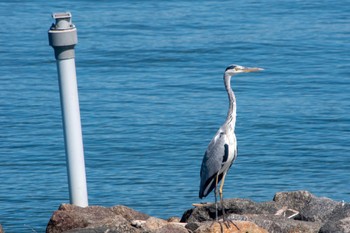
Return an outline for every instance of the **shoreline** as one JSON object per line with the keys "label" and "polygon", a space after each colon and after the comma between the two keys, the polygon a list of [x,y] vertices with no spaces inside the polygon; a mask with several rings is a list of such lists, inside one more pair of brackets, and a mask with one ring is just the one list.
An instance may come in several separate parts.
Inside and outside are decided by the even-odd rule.
{"label": "shoreline", "polygon": [[[274,195],[272,201],[260,202],[255,202],[248,199],[225,199],[223,205],[227,218],[225,222],[219,221],[215,221],[215,204],[211,203],[197,204],[191,209],[184,211],[181,219],[176,217],[166,220],[150,216],[132,209],[128,207],[119,205],[111,207],[91,206],[83,208],[68,204],[62,204],[57,211],[54,212],[48,223],[46,233],[56,233],[63,232],[67,233],[126,232],[142,233],[181,232],[193,232],[197,233],[212,232],[216,232],[218,229],[223,232],[248,232],[252,233],[267,232],[289,233],[294,232],[326,233],[337,232],[350,232],[350,203],[338,202],[325,197],[318,197],[307,191],[294,191],[292,192],[279,192]],[[219,219],[222,218],[222,212],[219,203]]]}

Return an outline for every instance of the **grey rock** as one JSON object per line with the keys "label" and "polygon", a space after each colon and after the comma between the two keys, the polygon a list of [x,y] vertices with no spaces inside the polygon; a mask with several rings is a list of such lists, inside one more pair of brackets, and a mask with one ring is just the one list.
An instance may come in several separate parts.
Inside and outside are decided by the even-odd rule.
{"label": "grey rock", "polygon": [[294,191],[292,192],[277,192],[274,196],[273,201],[280,205],[281,206],[287,206],[287,207],[292,209],[299,210],[299,211],[309,204],[310,203],[312,198],[314,198],[314,195],[307,191]]}
{"label": "grey rock", "polygon": [[[278,211],[279,207],[275,202],[271,202],[257,203],[250,200],[244,199],[225,199],[223,202],[224,209],[226,214],[237,214],[241,215],[246,214],[273,214]],[[182,217],[181,222],[197,222],[210,221],[215,220],[215,204],[213,203],[191,209],[185,212]],[[219,205],[218,212],[219,219],[222,215],[222,210],[221,205]]]}
{"label": "grey rock", "polygon": [[193,232],[200,227],[201,223],[197,222],[189,222],[191,223],[187,223],[185,227],[187,229],[191,232]]}
{"label": "grey rock", "polygon": [[307,191],[297,191],[293,192],[276,193],[273,200],[280,206],[285,206],[292,209],[299,211],[298,221],[299,220],[317,222],[323,222],[327,220],[331,216],[333,211],[340,203],[324,197],[317,197]]}
{"label": "grey rock", "polygon": [[319,233],[332,233],[336,232],[343,233],[350,233],[350,218],[345,218],[340,220],[339,220],[335,222],[328,222],[320,229]]}
{"label": "grey rock", "polygon": [[322,227],[319,232],[321,233],[342,232],[350,232],[350,204],[340,203],[333,211],[328,220]]}
{"label": "grey rock", "polygon": [[330,199],[326,198],[319,198],[313,197],[308,204],[304,208],[300,210],[300,220],[306,221],[319,222],[323,222],[327,220],[332,214],[334,210],[339,204],[339,203]]}

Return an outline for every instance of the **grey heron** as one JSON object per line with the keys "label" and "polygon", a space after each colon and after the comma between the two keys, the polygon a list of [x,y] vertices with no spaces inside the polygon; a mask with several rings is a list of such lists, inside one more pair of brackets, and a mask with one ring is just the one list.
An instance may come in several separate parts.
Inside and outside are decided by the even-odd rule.
{"label": "grey heron", "polygon": [[218,220],[217,191],[218,183],[221,181],[219,192],[222,209],[223,218],[225,218],[225,214],[223,206],[223,188],[226,175],[237,156],[237,140],[235,135],[236,111],[236,99],[233,91],[231,87],[231,77],[236,74],[247,72],[256,72],[264,69],[258,68],[251,68],[238,65],[229,65],[224,72],[224,82],[229,101],[229,108],[225,123],[219,128],[219,129],[209,144],[207,149],[204,155],[201,167],[200,176],[201,180],[200,182],[199,199],[205,197],[215,188],[215,194],[216,220]]}

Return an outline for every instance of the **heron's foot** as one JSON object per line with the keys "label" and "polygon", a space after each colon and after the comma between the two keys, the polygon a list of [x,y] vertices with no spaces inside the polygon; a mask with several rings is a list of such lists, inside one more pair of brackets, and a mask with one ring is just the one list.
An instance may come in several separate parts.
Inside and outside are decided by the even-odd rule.
{"label": "heron's foot", "polygon": [[223,200],[222,202],[222,211],[223,223],[225,224],[226,228],[230,228],[230,226],[231,224],[235,226],[238,230],[240,230],[238,226],[231,220],[227,220],[226,215],[225,209],[223,204]]}
{"label": "heron's foot", "polygon": [[227,229],[229,229],[231,226],[232,224],[239,232],[240,230],[240,228],[231,220],[226,220],[222,223],[224,223]]}
{"label": "heron's foot", "polygon": [[[224,233],[224,229],[221,222],[219,222],[220,227],[220,231],[223,233]],[[227,226],[226,227],[227,229]]]}
{"label": "heron's foot", "polygon": [[210,226],[210,228],[214,228],[213,227],[217,222],[219,224],[220,228],[220,232],[223,233],[224,233],[224,229],[223,225],[225,225],[226,226],[226,230],[228,227],[224,223],[219,220],[215,220],[214,222],[213,220]]}
{"label": "heron's foot", "polygon": [[230,230],[233,226],[239,231],[240,231],[240,228],[231,220],[224,221],[220,220],[218,221],[213,221],[211,225],[211,228],[213,228],[213,224],[214,226],[217,222],[219,224],[220,228],[220,232],[223,233],[224,233],[226,228],[226,230]]}

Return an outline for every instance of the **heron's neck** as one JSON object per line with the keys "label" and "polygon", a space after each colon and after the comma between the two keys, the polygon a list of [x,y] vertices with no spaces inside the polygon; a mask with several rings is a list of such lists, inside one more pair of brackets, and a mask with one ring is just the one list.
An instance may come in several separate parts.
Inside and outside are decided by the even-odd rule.
{"label": "heron's neck", "polygon": [[226,90],[228,94],[229,102],[229,108],[225,124],[226,125],[230,126],[232,129],[233,130],[235,129],[236,117],[236,99],[233,91],[231,87],[231,76],[227,75],[224,75],[224,81]]}

